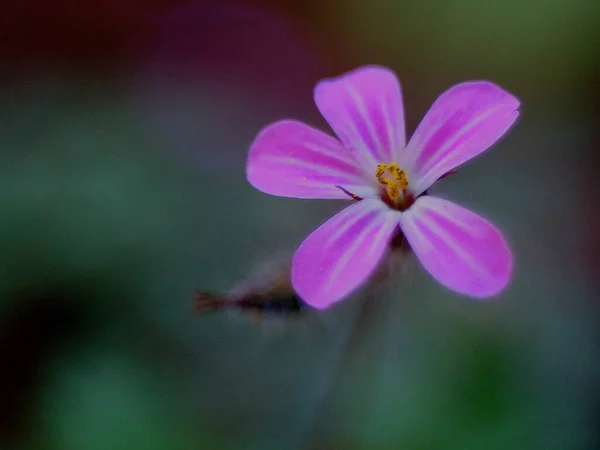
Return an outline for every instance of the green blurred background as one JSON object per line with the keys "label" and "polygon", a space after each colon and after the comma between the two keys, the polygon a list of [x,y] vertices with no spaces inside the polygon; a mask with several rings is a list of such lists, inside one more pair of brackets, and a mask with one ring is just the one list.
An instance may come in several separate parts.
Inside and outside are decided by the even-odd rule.
{"label": "green blurred background", "polygon": [[[593,0],[390,0],[222,1],[112,0],[84,1],[4,0],[0,11],[0,448],[66,450],[135,449],[527,449],[600,449],[600,280],[599,134],[600,2]],[[301,321],[267,320],[258,325],[243,315],[191,316],[191,294],[195,289],[228,291],[261,264],[289,256],[308,233],[344,204],[274,198],[253,190],[244,177],[247,147],[263,125],[287,116],[327,129],[311,99],[315,81],[366,64],[384,64],[394,69],[402,80],[409,133],[439,94],[457,81],[491,79],[522,99],[521,119],[511,133],[491,151],[437,185],[435,191],[488,217],[503,229],[513,248],[516,264],[512,286],[496,300],[478,303],[445,291],[414,263],[387,285],[363,291],[339,306]]]}

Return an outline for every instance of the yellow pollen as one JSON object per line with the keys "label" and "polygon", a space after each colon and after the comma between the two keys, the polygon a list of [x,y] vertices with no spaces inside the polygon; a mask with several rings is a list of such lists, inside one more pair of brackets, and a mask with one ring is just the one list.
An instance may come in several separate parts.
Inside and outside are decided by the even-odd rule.
{"label": "yellow pollen", "polygon": [[392,200],[397,200],[400,196],[402,191],[404,191],[408,185],[407,173],[399,167],[397,163],[385,164],[381,163],[376,166],[376,178],[381,185],[386,187],[388,197]]}

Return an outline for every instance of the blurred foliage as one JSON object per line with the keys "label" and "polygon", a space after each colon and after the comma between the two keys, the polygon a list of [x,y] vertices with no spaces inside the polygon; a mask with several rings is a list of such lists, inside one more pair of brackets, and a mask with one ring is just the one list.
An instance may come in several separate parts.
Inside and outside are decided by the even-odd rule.
{"label": "blurred foliage", "polygon": [[187,423],[190,419],[182,415],[168,395],[168,391],[160,381],[149,375],[151,368],[115,351],[113,346],[106,348],[99,344],[89,346],[85,356],[72,360],[63,360],[52,365],[49,379],[45,379],[46,392],[37,406],[38,414],[36,431],[29,436],[30,448],[61,449],[129,449],[133,448],[154,449],[188,449],[197,448],[196,443],[199,435],[210,449],[222,446],[201,423]]}
{"label": "blurred foliage", "polygon": [[[524,106],[528,108],[557,103],[587,102],[586,88],[593,89],[598,68],[597,49],[600,44],[600,34],[598,30],[599,2],[585,0],[571,1],[567,0],[529,1],[510,0],[494,1],[460,0],[438,1],[434,0],[416,1],[375,0],[371,2],[332,0],[315,12],[327,36],[340,43],[341,51],[355,66],[366,59],[385,62],[399,71],[401,79],[418,89],[429,85],[442,89],[463,79],[489,78],[499,82],[522,95],[526,93],[536,101]],[[412,88],[407,95],[414,95]]]}

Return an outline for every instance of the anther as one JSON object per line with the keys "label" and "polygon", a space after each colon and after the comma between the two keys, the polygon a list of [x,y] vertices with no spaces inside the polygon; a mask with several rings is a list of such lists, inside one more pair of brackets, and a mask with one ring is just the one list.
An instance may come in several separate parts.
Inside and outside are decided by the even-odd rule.
{"label": "anther", "polygon": [[386,193],[390,200],[395,201],[401,197],[403,192],[408,187],[408,180],[406,172],[399,167],[397,163],[386,164],[380,163],[376,167],[376,178],[380,184],[386,188]]}
{"label": "anther", "polygon": [[389,197],[391,200],[395,200],[399,198],[400,194],[400,190],[397,184],[389,184],[387,188],[387,193]]}

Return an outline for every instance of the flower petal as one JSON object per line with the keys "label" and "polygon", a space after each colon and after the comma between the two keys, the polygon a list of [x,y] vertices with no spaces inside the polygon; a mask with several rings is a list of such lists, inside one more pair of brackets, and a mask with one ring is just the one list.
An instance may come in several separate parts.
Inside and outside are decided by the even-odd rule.
{"label": "flower petal", "polygon": [[350,199],[336,184],[359,196],[364,196],[374,189],[366,187],[361,177],[360,171],[350,153],[334,138],[301,122],[284,120],[272,124],[264,128],[255,139],[249,151],[247,166],[247,179],[253,186],[262,191],[274,195],[299,198]]}
{"label": "flower petal", "polygon": [[400,213],[389,209],[378,199],[367,199],[355,203],[343,210],[316,230],[303,242],[293,258],[292,267],[292,284],[302,299],[314,308],[323,309],[343,299],[365,281],[376,267],[388,245],[390,238],[398,223]]}
{"label": "flower petal", "polygon": [[446,200],[429,196],[422,196],[409,209],[402,214],[400,225],[413,250],[426,270],[443,285],[455,291],[476,298],[482,298],[492,296],[504,288],[509,280],[512,267],[512,256],[507,244],[499,230],[486,220],[466,209]]}
{"label": "flower petal", "polygon": [[407,147],[407,154],[410,159],[408,164],[410,172],[418,174],[418,178],[413,188],[416,194],[423,192],[445,173],[483,152],[501,137],[515,121],[518,115],[519,100],[491,82],[479,81],[459,84],[449,89],[436,100],[413,135]]}
{"label": "flower petal", "polygon": [[335,78],[322,80],[316,85],[314,93],[315,104],[342,142],[353,150],[358,163],[363,167],[369,176],[373,177],[376,164],[381,162],[388,163],[396,161],[398,154],[405,149],[405,133],[404,114],[400,84],[396,76],[390,69],[377,66],[366,66],[354,70]]}

